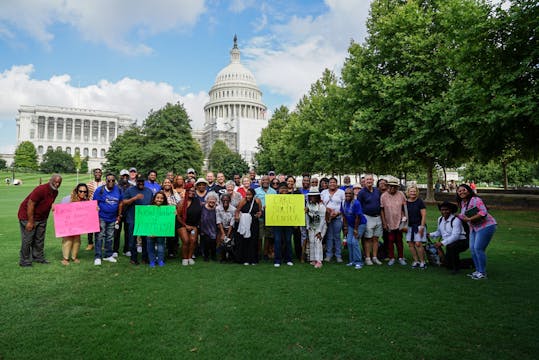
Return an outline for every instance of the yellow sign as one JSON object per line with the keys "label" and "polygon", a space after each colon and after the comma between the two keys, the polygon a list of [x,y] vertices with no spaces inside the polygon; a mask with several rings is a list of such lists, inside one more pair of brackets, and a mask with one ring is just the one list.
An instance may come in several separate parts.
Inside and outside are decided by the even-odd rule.
{"label": "yellow sign", "polygon": [[267,226],[305,226],[305,196],[301,194],[274,194],[265,196],[266,205],[265,212],[265,221]]}

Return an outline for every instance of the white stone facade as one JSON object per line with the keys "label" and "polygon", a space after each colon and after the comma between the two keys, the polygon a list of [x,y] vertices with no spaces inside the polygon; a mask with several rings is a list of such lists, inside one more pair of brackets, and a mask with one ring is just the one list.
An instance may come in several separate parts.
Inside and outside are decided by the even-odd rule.
{"label": "white stone facade", "polygon": [[24,141],[30,141],[35,145],[40,161],[44,153],[49,149],[60,149],[73,156],[78,151],[82,157],[89,156],[88,166],[90,170],[99,167],[106,161],[105,155],[111,142],[136,122],[128,115],[107,111],[51,106],[30,106],[22,105],[16,118],[17,130],[17,145]]}
{"label": "white stone facade", "polygon": [[266,114],[267,108],[262,101],[262,94],[252,73],[240,63],[240,51],[237,45],[237,38],[234,36],[234,45],[230,53],[231,57],[230,64],[221,70],[218,74],[215,82],[209,93],[210,101],[204,106],[205,118],[205,125],[203,131],[199,131],[193,134],[200,142],[206,157],[217,139],[222,140],[233,150],[239,153],[249,165],[253,162],[258,140],[262,129],[267,126]]}

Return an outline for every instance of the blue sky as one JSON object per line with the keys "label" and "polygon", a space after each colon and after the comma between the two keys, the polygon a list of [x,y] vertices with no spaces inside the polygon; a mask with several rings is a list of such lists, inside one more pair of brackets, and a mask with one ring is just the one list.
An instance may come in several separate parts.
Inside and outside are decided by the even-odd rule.
{"label": "blue sky", "polygon": [[220,1],[216,0],[95,0],[91,1],[69,0],[1,0],[0,6],[0,153],[13,152],[16,143],[15,118],[20,105],[45,105],[68,106],[116,111],[129,114],[141,123],[151,109],[158,109],[168,102],[183,102],[190,116],[193,128],[200,128],[203,123],[203,106],[208,100],[208,93],[218,72],[229,63],[233,37],[237,33],[242,62],[255,75],[270,115],[277,106],[285,105],[292,109],[299,99],[320,76],[326,67],[338,73],[345,59],[350,39],[362,42],[366,33],[365,24],[371,0],[275,0],[271,1],[241,0]]}

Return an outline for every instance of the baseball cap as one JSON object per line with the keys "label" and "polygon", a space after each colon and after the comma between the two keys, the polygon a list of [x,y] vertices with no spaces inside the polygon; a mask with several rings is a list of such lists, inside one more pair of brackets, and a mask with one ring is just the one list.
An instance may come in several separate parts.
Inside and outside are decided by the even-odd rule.
{"label": "baseball cap", "polygon": [[127,175],[129,175],[129,173],[126,169],[122,169],[120,172],[120,176]]}

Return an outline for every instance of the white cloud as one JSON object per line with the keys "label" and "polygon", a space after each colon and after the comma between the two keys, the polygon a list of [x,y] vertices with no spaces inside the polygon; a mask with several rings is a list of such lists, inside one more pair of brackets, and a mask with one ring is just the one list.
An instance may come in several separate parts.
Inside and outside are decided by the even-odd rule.
{"label": "white cloud", "polygon": [[228,9],[232,12],[236,13],[240,13],[249,7],[251,7],[256,4],[254,0],[232,0]]}
{"label": "white cloud", "polygon": [[33,65],[25,65],[21,66],[14,66],[10,69],[0,73],[0,118],[11,121],[15,118],[20,105],[46,105],[76,107],[114,111],[127,114],[137,119],[140,125],[151,109],[158,110],[168,102],[174,103],[179,102],[183,103],[192,121],[191,126],[196,129],[202,128],[204,120],[203,106],[209,99],[208,94],[204,92],[192,93],[181,95],[175,92],[172,85],[162,82],[145,81],[129,78],[124,78],[116,82],[101,80],[96,84],[79,88],[71,84],[71,77],[66,74],[54,76],[47,80],[32,79],[31,75],[34,69]]}
{"label": "white cloud", "polygon": [[[153,50],[143,43],[144,39],[160,32],[174,30],[184,30],[190,28],[206,10],[204,1],[176,0],[155,0],[151,1],[141,0],[94,0],[90,1],[70,0],[2,0],[0,4],[0,27],[9,31],[9,26],[24,30],[48,48],[55,36],[50,29],[51,25],[57,22],[69,24],[79,31],[84,39],[105,44],[109,47],[130,54],[148,54]],[[135,41],[127,41],[134,36]]]}
{"label": "white cloud", "polygon": [[246,46],[242,47],[242,53],[246,55],[246,65],[253,71],[259,84],[264,86],[272,92],[290,97],[295,103],[307,92],[311,84],[320,78],[325,68],[335,71],[338,76],[347,55],[347,50],[351,39],[362,42],[366,34],[366,22],[370,6],[370,1],[364,0],[325,0],[328,11],[316,17],[308,16],[303,17],[295,16],[289,17],[285,23],[268,25],[270,35],[262,35],[251,39]]}

